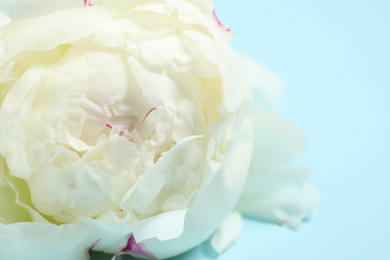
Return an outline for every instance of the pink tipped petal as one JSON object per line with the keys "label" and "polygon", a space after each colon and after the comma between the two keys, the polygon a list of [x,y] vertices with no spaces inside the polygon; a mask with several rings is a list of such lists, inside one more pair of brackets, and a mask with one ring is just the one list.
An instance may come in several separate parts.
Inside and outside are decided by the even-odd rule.
{"label": "pink tipped petal", "polygon": [[84,6],[93,6],[93,3],[92,5],[91,0],[83,0],[84,2]]}
{"label": "pink tipped petal", "polygon": [[226,31],[230,31],[232,30],[228,27],[222,24],[219,20],[215,12],[215,9],[213,12],[214,17],[220,28]]}
{"label": "pink tipped petal", "polygon": [[148,252],[146,248],[142,243],[138,243],[136,242],[134,237],[133,234],[131,234],[126,246],[119,252],[115,255],[115,259],[116,258],[121,255],[126,253],[136,257],[145,257],[149,259],[156,259],[154,255],[152,253]]}
{"label": "pink tipped petal", "polygon": [[93,249],[100,240],[99,238],[98,240],[96,240],[88,249],[87,247],[88,252],[87,250],[89,257],[92,253],[92,251]]}
{"label": "pink tipped petal", "polygon": [[240,213],[236,211],[230,213],[226,218],[216,230],[212,236],[211,240],[211,244],[215,251],[216,251],[220,254],[232,245],[239,235],[242,227],[242,217]]}

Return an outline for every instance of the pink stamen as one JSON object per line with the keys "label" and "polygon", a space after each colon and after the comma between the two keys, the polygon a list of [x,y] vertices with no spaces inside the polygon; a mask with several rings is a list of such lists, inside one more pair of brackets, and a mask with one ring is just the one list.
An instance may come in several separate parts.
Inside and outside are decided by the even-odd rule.
{"label": "pink stamen", "polygon": [[221,28],[226,31],[230,31],[232,30],[228,27],[222,24],[219,20],[215,12],[215,11],[214,9],[213,14],[215,19],[220,27]]}
{"label": "pink stamen", "polygon": [[156,110],[156,107],[155,107],[151,109],[150,109],[148,113],[147,113],[142,121],[142,124],[145,120],[149,115],[152,111]]}
{"label": "pink stamen", "polygon": [[109,124],[107,124],[105,125],[111,129],[113,128],[113,126]]}
{"label": "pink stamen", "polygon": [[126,129],[124,130],[123,130],[119,132],[119,136],[121,136],[126,132],[130,132]]}

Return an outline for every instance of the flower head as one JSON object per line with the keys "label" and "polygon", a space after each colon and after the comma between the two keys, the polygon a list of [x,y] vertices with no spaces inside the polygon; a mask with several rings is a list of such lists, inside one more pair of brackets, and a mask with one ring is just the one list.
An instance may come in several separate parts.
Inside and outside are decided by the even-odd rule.
{"label": "flower head", "polygon": [[[283,140],[278,140],[278,129],[284,128],[282,120],[260,108],[261,112],[255,112],[248,85],[243,78],[236,55],[229,44],[232,34],[216,20],[211,2],[174,0],[158,1],[58,1],[57,5],[26,1],[18,1],[14,22],[1,27],[0,54],[0,195],[7,213],[0,212],[1,234],[16,238],[35,251],[31,238],[37,231],[55,247],[64,241],[72,241],[68,246],[79,248],[74,252],[67,248],[63,249],[65,259],[84,259],[92,249],[113,253],[127,253],[158,259],[173,256],[193,247],[208,238],[232,210],[239,199],[252,161],[253,177],[260,189],[249,187],[238,207],[257,215],[294,226],[311,210],[317,199],[308,204],[305,197],[300,198],[301,209],[292,213],[295,201],[280,209],[280,197],[268,194],[268,190],[281,189],[279,181],[289,186],[289,179],[281,173],[269,178],[275,178],[274,186],[268,186],[261,171],[281,167],[289,172],[291,160],[300,152],[284,155],[278,148],[291,149]],[[260,160],[252,160],[253,134],[253,122],[255,122],[255,141],[259,148]],[[226,238],[220,238],[215,242],[217,250],[227,246]],[[270,212],[263,200],[270,200],[274,211]],[[299,183],[306,174],[299,174]],[[278,156],[281,152],[283,160],[281,164]],[[308,196],[317,192],[310,190]],[[0,246],[13,247],[7,243]]]}

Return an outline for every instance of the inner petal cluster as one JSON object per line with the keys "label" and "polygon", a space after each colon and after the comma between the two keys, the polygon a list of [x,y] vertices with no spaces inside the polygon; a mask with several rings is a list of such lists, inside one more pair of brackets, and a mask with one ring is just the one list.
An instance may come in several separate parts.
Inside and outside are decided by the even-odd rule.
{"label": "inner petal cluster", "polygon": [[[17,56],[11,66],[12,79],[2,83],[8,90],[2,108],[11,101],[15,103],[15,109],[6,112],[17,119],[7,121],[9,142],[8,147],[15,147],[6,152],[7,164],[12,175],[26,182],[30,192],[31,207],[42,215],[61,223],[73,222],[79,215],[108,221],[129,223],[168,211],[190,207],[199,190],[210,177],[218,166],[218,141],[209,140],[224,138],[215,134],[221,113],[230,114],[221,107],[223,98],[222,83],[218,66],[207,51],[202,50],[204,44],[216,45],[206,27],[199,31],[199,26],[176,21],[172,30],[174,15],[146,13],[156,19],[144,21],[145,11],[128,12],[124,17],[115,17],[97,33],[83,37],[73,42],[45,51],[33,51],[21,53]],[[229,121],[226,115],[223,120]],[[209,131],[214,128],[214,134]]]}

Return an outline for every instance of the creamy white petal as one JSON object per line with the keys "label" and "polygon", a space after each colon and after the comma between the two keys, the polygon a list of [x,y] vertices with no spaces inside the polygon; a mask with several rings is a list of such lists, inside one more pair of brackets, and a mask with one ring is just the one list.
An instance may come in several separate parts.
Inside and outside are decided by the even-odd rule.
{"label": "creamy white petal", "polygon": [[12,22],[12,18],[15,7],[15,1],[13,0],[4,0],[0,2],[0,27],[11,22]]}
{"label": "creamy white petal", "polygon": [[244,213],[269,221],[296,229],[299,225],[303,218],[315,211],[320,200],[320,196],[318,190],[309,184],[303,182],[309,176],[310,172],[306,167],[289,165],[289,166],[270,167],[269,169],[263,169],[258,172],[249,174],[244,191],[236,208]]}
{"label": "creamy white petal", "polygon": [[251,170],[257,167],[267,165],[274,164],[291,163],[303,152],[306,147],[306,138],[302,132],[291,122],[274,113],[265,111],[261,109],[256,108],[254,114],[254,156],[251,165]]}
{"label": "creamy white petal", "polygon": [[72,42],[82,37],[85,37],[100,30],[101,27],[111,19],[111,14],[107,9],[97,8],[83,8],[64,10],[38,17],[30,22],[22,25],[19,29],[13,32],[12,24],[2,27],[6,35],[0,42],[0,64],[2,65],[11,58],[22,51],[45,50],[49,50],[56,47],[61,44]]}
{"label": "creamy white petal", "polygon": [[208,184],[203,187],[196,198],[193,205],[186,215],[183,233],[178,238],[161,242],[155,238],[143,241],[143,244],[155,255],[157,259],[161,259],[174,256],[188,250],[206,240],[225,218],[230,213],[240,194],[245,181],[243,177],[247,172],[247,164],[250,159],[247,155],[251,154],[252,146],[252,133],[251,126],[248,125],[243,128],[234,145],[228,154],[225,162],[215,174]]}
{"label": "creamy white petal", "polygon": [[306,143],[304,136],[292,123],[275,114],[263,111],[259,109],[255,112],[254,127],[254,151],[250,170],[244,190],[239,202],[236,208],[241,211],[260,218],[293,228],[297,228],[302,219],[315,210],[320,199],[319,192],[313,187],[304,183],[304,180],[310,176],[310,170],[305,167],[292,165],[293,160],[302,153]]}
{"label": "creamy white petal", "polygon": [[276,75],[271,71],[253,59],[236,51],[236,55],[240,64],[242,72],[248,88],[250,89],[254,102],[257,107],[271,111],[277,111],[281,103],[284,90],[285,82]]}
{"label": "creamy white petal", "polygon": [[1,12],[0,15],[0,26],[2,26],[10,23],[11,21],[12,23],[12,19],[6,14]]}
{"label": "creamy white petal", "polygon": [[91,232],[89,232],[87,227],[73,224],[57,226],[53,224],[26,223],[20,223],[5,225],[0,224],[0,251],[3,259],[17,259],[30,258],[49,259],[70,260],[68,259],[80,260],[89,259],[88,249],[97,241]]}
{"label": "creamy white petal", "polygon": [[27,166],[26,157],[24,150],[24,144],[26,137],[25,130],[21,125],[26,121],[31,109],[34,96],[38,89],[43,78],[47,75],[48,71],[46,66],[41,65],[32,67],[16,82],[6,96],[0,108],[0,125],[2,126],[0,129],[0,155],[9,154],[6,158],[8,166],[13,175],[22,178],[28,178],[31,174],[31,169]]}
{"label": "creamy white petal", "polygon": [[[125,246],[131,236],[134,236],[135,242],[145,244],[144,241],[148,241],[150,239],[156,239],[162,243],[178,237],[183,233],[186,216],[188,210],[175,210],[177,211],[172,211],[130,224],[116,224],[99,221],[88,218],[78,218],[77,223],[90,229],[86,232],[92,233],[95,238],[99,239],[99,241],[94,248],[94,249],[110,253],[116,253],[121,251]],[[146,245],[145,245],[149,252],[155,255],[157,259],[161,259],[157,254],[156,256],[153,249]],[[171,256],[178,253],[174,252],[170,252]]]}
{"label": "creamy white petal", "polygon": [[227,53],[231,51],[230,46],[222,45],[216,45],[212,38],[208,37],[208,36],[195,31],[185,31],[184,33],[193,40],[198,43],[198,47],[199,49],[207,59],[217,65],[220,73],[223,87],[223,94],[224,98],[223,102],[226,107],[229,111],[233,111],[238,109],[243,100],[243,87],[240,81],[240,77],[237,68],[232,67],[227,64],[235,64],[235,55],[229,56],[222,55],[222,52]]}
{"label": "creamy white petal", "polygon": [[20,206],[17,202],[17,194],[8,183],[8,181],[5,175],[8,171],[6,166],[5,161],[1,156],[0,159],[0,209],[1,207],[0,216],[0,223],[5,224],[9,224],[17,222],[28,221],[32,220],[27,211]]}
{"label": "creamy white petal", "polygon": [[131,203],[131,208],[133,208],[138,212],[142,214],[149,207],[151,203],[156,197],[160,191],[172,177],[171,177],[175,172],[178,162],[181,158],[180,154],[181,154],[184,148],[192,141],[202,136],[189,136],[178,143],[162,156],[157,163],[152,166],[142,177],[136,186],[136,190],[130,201],[122,201],[121,204],[123,208],[129,208],[128,203]]}
{"label": "creamy white petal", "polygon": [[15,10],[14,19],[18,20],[25,19],[35,16],[46,14],[55,11],[69,8],[80,7],[84,6],[84,0],[26,0],[16,0],[16,8]]}
{"label": "creamy white petal", "polygon": [[239,235],[242,227],[242,217],[240,213],[236,211],[229,214],[216,230],[213,234],[210,242],[213,248],[220,254],[233,244]]}

